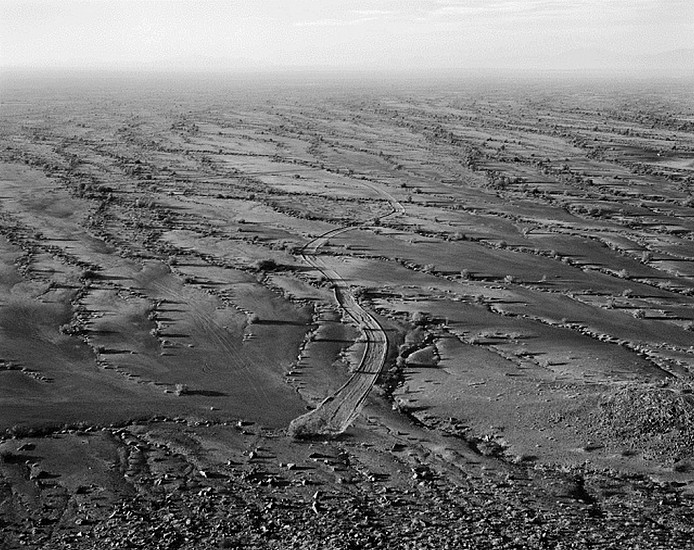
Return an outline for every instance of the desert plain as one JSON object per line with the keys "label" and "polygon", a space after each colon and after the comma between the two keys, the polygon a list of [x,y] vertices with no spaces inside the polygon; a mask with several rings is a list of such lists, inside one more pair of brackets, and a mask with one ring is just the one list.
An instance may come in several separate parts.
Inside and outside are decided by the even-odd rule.
{"label": "desert plain", "polygon": [[426,78],[321,75],[17,74],[2,79],[0,106],[0,547],[9,549],[428,548],[694,548],[694,98],[690,81],[575,77],[510,78],[489,74],[436,75]]}

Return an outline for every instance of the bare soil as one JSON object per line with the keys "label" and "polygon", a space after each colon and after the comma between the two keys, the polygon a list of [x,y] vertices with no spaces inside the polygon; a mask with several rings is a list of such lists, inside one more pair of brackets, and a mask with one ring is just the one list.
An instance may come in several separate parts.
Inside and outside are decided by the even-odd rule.
{"label": "bare soil", "polygon": [[[180,548],[606,548],[681,549],[694,548],[694,117],[689,82],[467,81],[354,83],[214,79],[70,78],[7,75],[0,93],[0,547],[9,549]],[[292,437],[287,429],[294,420],[337,398],[345,386],[353,389],[332,436]]]}

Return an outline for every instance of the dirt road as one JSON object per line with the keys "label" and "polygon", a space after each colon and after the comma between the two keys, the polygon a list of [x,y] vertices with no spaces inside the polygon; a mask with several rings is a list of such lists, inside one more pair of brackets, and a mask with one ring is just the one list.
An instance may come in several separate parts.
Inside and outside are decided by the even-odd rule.
{"label": "dirt road", "polygon": [[[343,278],[319,256],[319,249],[327,243],[329,239],[355,228],[339,228],[324,233],[306,246],[302,255],[304,261],[322,273],[331,283],[338,303],[348,316],[352,318],[362,332],[364,343],[364,350],[359,364],[347,382],[312,411],[295,419],[289,426],[289,433],[295,436],[302,437],[317,435],[336,435],[345,431],[357,415],[369,392],[375,383],[384,366],[388,350],[388,341],[384,330],[375,317],[359,305]],[[404,207],[390,194],[371,184],[363,184],[384,196],[393,209],[378,220],[405,212]]]}

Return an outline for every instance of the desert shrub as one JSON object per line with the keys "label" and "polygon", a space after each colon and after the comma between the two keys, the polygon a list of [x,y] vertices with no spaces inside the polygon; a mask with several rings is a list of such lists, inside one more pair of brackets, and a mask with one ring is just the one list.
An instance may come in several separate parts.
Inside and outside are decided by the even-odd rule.
{"label": "desert shrub", "polygon": [[151,208],[156,205],[155,204],[153,200],[140,197],[140,198],[136,199],[134,206],[138,208]]}
{"label": "desert shrub", "polygon": [[399,354],[405,357],[411,352],[413,348],[423,343],[427,337],[427,333],[422,325],[415,325],[413,329],[408,331],[405,337],[405,343],[400,346],[399,350]]}
{"label": "desert shrub", "polygon": [[254,269],[261,271],[272,271],[278,268],[278,264],[272,258],[256,260],[253,264]]}
{"label": "desert shrub", "polygon": [[35,431],[32,427],[25,425],[19,424],[15,424],[7,430],[7,434],[12,437],[17,438],[21,438],[28,437],[34,435]]}
{"label": "desert shrub", "polygon": [[672,471],[679,473],[688,473],[694,471],[694,461],[688,460],[678,460],[672,467]]}
{"label": "desert shrub", "polygon": [[247,319],[249,324],[254,324],[259,322],[260,321],[260,317],[255,313],[251,313],[253,314],[249,314]]}
{"label": "desert shrub", "polygon": [[352,293],[353,297],[357,300],[360,300],[368,297],[368,289],[367,289],[363,287],[359,287],[355,289],[354,289]]}
{"label": "desert shrub", "polygon": [[415,326],[423,326],[430,322],[431,319],[429,313],[417,311],[412,313],[411,318],[411,323]]}
{"label": "desert shrub", "polygon": [[59,326],[59,332],[62,334],[67,335],[71,335],[76,333],[76,327],[71,323],[66,323]]}
{"label": "desert shrub", "polygon": [[175,393],[177,396],[181,396],[185,395],[189,393],[189,389],[187,385],[185,384],[180,383],[175,385]]}
{"label": "desert shrub", "polygon": [[0,462],[7,463],[11,463],[15,461],[17,457],[17,455],[16,455],[10,451],[5,449],[5,450],[0,451]]}
{"label": "desert shrub", "polygon": [[82,274],[82,278],[85,280],[92,280],[98,277],[98,273],[96,269],[90,268],[84,270]]}

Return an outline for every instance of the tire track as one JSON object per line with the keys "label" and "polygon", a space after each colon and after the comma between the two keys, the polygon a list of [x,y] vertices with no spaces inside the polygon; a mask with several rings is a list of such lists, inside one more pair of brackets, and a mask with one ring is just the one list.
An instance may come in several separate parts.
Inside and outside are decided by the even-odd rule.
{"label": "tire track", "polygon": [[[319,256],[319,251],[331,238],[356,228],[350,227],[330,230],[305,245],[301,257],[308,264],[322,273],[332,283],[336,301],[342,309],[358,326],[362,334],[365,345],[359,364],[346,383],[332,395],[328,397],[315,409],[293,420],[289,425],[288,432],[295,437],[328,436],[341,434],[348,428],[358,414],[366,398],[384,367],[388,350],[388,341],[385,331],[376,318],[359,305],[345,280]],[[396,214],[403,214],[406,210],[393,196],[375,186],[362,181],[361,183],[385,197],[391,205],[391,211],[377,219],[381,220]]]}
{"label": "tire track", "polygon": [[[271,397],[262,385],[255,382],[251,372],[251,365],[258,364],[262,361],[239,348],[226,330],[218,324],[216,320],[198,302],[191,300],[180,291],[176,289],[174,284],[167,284],[158,279],[150,283],[151,288],[157,292],[161,297],[187,305],[188,320],[197,330],[197,336],[213,345],[223,355],[230,365],[238,367],[237,373],[243,376],[249,389],[265,402],[270,403]],[[207,362],[203,362],[201,370],[211,372],[213,370]]]}

